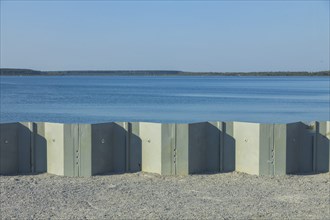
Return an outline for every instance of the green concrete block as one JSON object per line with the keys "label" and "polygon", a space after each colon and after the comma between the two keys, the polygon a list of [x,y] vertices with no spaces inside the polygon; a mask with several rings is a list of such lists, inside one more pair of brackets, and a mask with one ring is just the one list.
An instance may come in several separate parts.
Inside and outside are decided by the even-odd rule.
{"label": "green concrete block", "polygon": [[274,124],[273,127],[273,141],[271,141],[272,147],[270,144],[269,150],[270,148],[269,156],[274,164],[270,164],[270,169],[273,169],[268,173],[271,175],[283,175],[287,173],[287,168],[290,161],[287,156],[287,152],[289,148],[287,144],[287,138],[289,134],[286,129],[291,125],[281,124]]}
{"label": "green concrete block", "polygon": [[[182,169],[185,169],[185,164],[183,163],[178,162],[178,157],[180,157],[184,158],[186,154],[187,156],[186,149],[177,147],[180,145],[180,141],[184,141],[184,139],[179,140],[181,139],[176,138],[178,126],[175,124],[161,124],[161,174],[166,175],[174,175],[182,172]],[[183,136],[186,134],[182,131],[179,135]],[[142,163],[143,165],[143,161],[142,159]]]}
{"label": "green concrete block", "polygon": [[[142,143],[142,171],[156,173],[164,175],[185,175],[197,173],[218,172],[225,170],[225,166],[220,162],[226,157],[224,153],[233,153],[232,149],[228,150],[224,145],[225,141],[222,141],[225,135],[221,135],[222,131],[220,129],[225,129],[222,122],[202,122],[204,123],[182,124],[168,124],[146,123],[140,123],[140,136]],[[232,163],[228,167],[233,167],[234,161],[230,155],[227,159],[228,163]]]}
{"label": "green concrete block", "polygon": [[[314,150],[315,130],[315,126],[300,122],[300,128],[295,129],[295,133],[297,133],[296,139],[296,143],[298,143],[298,153],[295,155],[297,156],[299,161],[297,170],[290,173],[308,173],[313,172],[314,168],[314,154],[315,154]],[[289,142],[290,138],[288,138]]]}
{"label": "green concrete block", "polygon": [[[326,132],[325,136],[328,140],[328,146],[330,149],[330,121],[327,121],[326,124]],[[329,148],[328,160],[329,162],[328,171],[330,171],[330,150]]]}
{"label": "green concrete block", "polygon": [[298,173],[310,173],[329,172],[329,139],[327,136],[327,122],[318,122],[316,121],[309,124],[303,123],[302,122],[296,123],[287,124],[287,173],[293,174]]}
{"label": "green concrete block", "polygon": [[[171,163],[167,161],[163,161],[162,156],[162,152],[164,148],[166,148],[162,146],[162,129],[163,125],[154,123],[147,123],[141,122],[139,125],[140,136],[142,143],[142,171],[161,174],[165,174],[164,166],[170,167],[170,169],[165,171],[167,175],[171,173]],[[170,148],[171,146],[170,144],[165,147]],[[170,150],[168,154],[170,155]]]}
{"label": "green concrete block", "polygon": [[[64,126],[63,124],[51,123],[45,123],[45,138],[47,141],[47,172],[51,174],[60,175],[64,175],[64,161],[65,163],[64,156]],[[73,163],[71,166],[72,166],[73,169]]]}
{"label": "green concrete block", "polygon": [[222,165],[220,171],[223,172],[230,172],[235,171],[235,159],[236,151],[235,144],[235,140],[233,136],[233,122],[222,122],[222,126],[220,127],[221,137],[221,143],[223,151],[223,153],[221,153],[222,157],[221,156]]}
{"label": "green concrete block", "polygon": [[275,158],[278,158],[277,157],[276,153],[279,152],[277,146],[276,148],[276,152],[275,153],[275,148],[274,143],[275,145],[274,134],[274,125],[270,124],[259,124],[259,175],[274,175],[275,171]]}
{"label": "green concrete block", "polygon": [[18,158],[19,158],[18,145],[18,123],[8,123],[4,124],[0,124],[0,174],[14,174],[18,173],[19,169]]}
{"label": "green concrete block", "polygon": [[260,124],[260,162],[259,175],[284,175],[288,173],[292,170],[295,170],[299,163],[296,152],[299,145],[299,139],[300,133],[301,123],[293,123],[289,124]]}
{"label": "green concrete block", "polygon": [[129,170],[129,152],[128,127],[128,123],[126,122],[117,122],[111,124],[112,128],[112,150],[113,172],[124,172]]}
{"label": "green concrete block", "polygon": [[221,122],[205,122],[203,123],[194,123],[188,125],[188,143],[187,148],[189,152],[188,157],[188,174],[200,173],[219,172],[224,170],[223,164],[223,160],[226,156],[224,154],[223,136],[220,129],[224,124]]}
{"label": "green concrete block", "polygon": [[142,171],[146,172],[157,173],[163,175],[187,175],[189,171],[188,164],[188,124],[171,124],[149,123],[140,123],[140,136],[142,143]]}
{"label": "green concrete block", "polygon": [[[135,138],[132,143],[130,137],[137,137],[131,131],[129,123],[117,122],[119,123],[87,124],[64,124],[45,123],[45,135],[47,142],[47,169],[49,173],[68,176],[89,176],[114,172],[130,172],[132,166],[134,170],[139,170],[139,166],[142,162],[139,158],[139,141]],[[134,132],[138,132],[135,128]],[[134,150],[130,149],[134,146]]]}
{"label": "green concrete block", "polygon": [[315,137],[316,139],[315,143],[316,147],[316,152],[315,161],[316,159],[315,166],[315,172],[329,172],[330,162],[329,164],[330,158],[330,122],[329,121],[325,122],[316,122],[316,127],[317,125]]}
{"label": "green concrete block", "polygon": [[293,174],[298,173],[313,172],[313,132],[310,128],[310,126],[306,124],[301,122],[296,122],[298,123],[293,123],[287,124],[283,131],[286,132],[286,164],[285,162],[286,170],[286,174]]}
{"label": "green concrete block", "polygon": [[302,146],[302,142],[300,136],[301,131],[300,127],[305,126],[301,123],[294,123],[292,124],[287,124],[289,125],[285,127],[282,132],[285,136],[285,140],[286,140],[284,144],[286,146],[292,146],[289,148],[287,148],[286,153],[286,162],[285,160],[286,166],[286,173],[291,174],[297,172],[299,172],[300,168],[300,147],[302,151],[302,152],[308,148]]}
{"label": "green concrete block", "polygon": [[33,129],[32,127],[33,133],[33,140],[32,142],[34,147],[32,148],[31,149],[31,154],[32,172],[40,173],[47,172],[47,141],[45,137],[45,127],[44,123],[40,122],[36,123],[33,123]]}
{"label": "green concrete block", "polygon": [[140,137],[139,136],[140,133],[139,128],[139,122],[131,122],[133,123],[128,123],[129,145],[130,146],[128,154],[129,154],[128,168],[128,172],[134,172],[141,171],[142,159],[142,142]]}
{"label": "green concrete block", "polygon": [[236,171],[252,174],[259,175],[260,173],[260,124],[255,123],[235,122],[233,124],[233,136],[235,140],[236,152],[235,159],[235,163]]}
{"label": "green concrete block", "polygon": [[236,152],[236,170],[238,171],[256,175],[282,175],[286,173],[286,152],[287,148],[286,139],[286,125],[276,124],[260,124],[256,123],[234,122],[234,128],[233,137],[235,138]]}
{"label": "green concrete block", "polygon": [[131,134],[129,130],[131,126],[128,122],[117,122],[115,123],[109,123],[86,125],[79,125],[80,145],[81,156],[80,163],[82,176],[88,176],[113,172],[131,172],[131,165],[130,161],[134,161],[132,164],[136,165],[134,162],[138,160],[138,153],[131,156],[130,152],[131,150],[130,139]]}
{"label": "green concrete block", "polygon": [[32,161],[31,161],[33,145],[33,130],[32,132],[33,127],[33,123],[31,122],[22,122],[17,124],[18,126],[18,165],[19,163],[18,172],[21,173],[31,173],[32,171]]}
{"label": "green concrete block", "polygon": [[8,174],[43,172],[47,172],[58,175],[73,176],[89,176],[114,172],[132,172],[141,171],[157,173],[164,175],[184,175],[198,173],[238,171],[258,175],[280,175],[311,172],[329,172],[330,150],[330,121],[326,122],[315,122],[307,124],[301,122],[285,124],[265,124],[238,122],[207,122],[188,124],[167,124],[130,122],[122,122],[98,124],[73,124],[39,123],[26,122],[18,123],[0,124],[1,133],[0,152],[0,174]]}
{"label": "green concrete block", "polygon": [[116,138],[114,136],[115,123],[105,123],[101,124],[97,124],[89,125],[86,129],[88,132],[88,136],[89,140],[88,145],[88,149],[91,149],[91,155],[88,151],[84,156],[83,153],[81,159],[88,157],[88,166],[92,173],[86,173],[85,177],[86,176],[102,174],[119,171],[121,167],[117,167],[115,161],[116,155],[119,159],[124,160],[124,154],[120,158],[116,153],[116,146],[114,146]]}
{"label": "green concrete block", "polygon": [[[40,128],[43,128],[43,123],[24,122],[20,123],[2,124],[1,125],[2,130],[1,135],[3,139],[0,146],[2,150],[3,159],[0,160],[4,163],[2,167],[4,171],[0,173],[15,174],[20,173],[22,174],[38,172],[46,172],[46,145],[45,140],[42,133]],[[9,167],[8,163],[12,164]],[[8,148],[10,144],[10,150]],[[11,152],[9,156],[9,152]]]}
{"label": "green concrete block", "polygon": [[[315,125],[307,125],[301,122],[285,124],[265,124],[234,122],[234,134],[236,149],[236,170],[242,172],[258,175],[280,175],[300,173],[313,172],[316,168],[326,172],[328,166],[329,144],[328,139],[324,138],[324,135],[319,135]],[[322,126],[323,134],[325,134],[325,122]]]}
{"label": "green concrete block", "polygon": [[[178,162],[182,161],[186,165],[185,169],[180,169],[182,170],[181,174],[184,175],[198,173],[208,172],[207,147],[207,131],[208,123],[196,123],[192,124],[182,125],[178,129],[178,131],[182,131],[181,130],[187,134],[187,136],[179,137],[186,141],[177,147],[179,148],[183,148],[188,152],[183,155],[187,156],[183,158],[178,157]],[[218,148],[213,152],[215,157],[214,161],[209,161],[219,165],[218,160],[219,152],[216,152],[220,149],[218,144]],[[218,171],[218,166],[215,167],[216,171]],[[212,154],[209,155],[212,157]]]}

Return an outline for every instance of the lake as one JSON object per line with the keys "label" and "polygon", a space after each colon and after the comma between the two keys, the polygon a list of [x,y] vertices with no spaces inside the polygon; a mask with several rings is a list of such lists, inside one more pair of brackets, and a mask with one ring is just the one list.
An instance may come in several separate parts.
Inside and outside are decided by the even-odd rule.
{"label": "lake", "polygon": [[271,123],[280,123],[302,121],[329,120],[329,88],[330,84],[329,77],[196,77],[186,76],[180,77],[112,76],[70,76],[24,77],[14,76],[12,77],[0,77],[1,93],[1,103],[0,122],[41,121],[71,123],[95,123],[115,121],[183,122],[218,121],[241,121]]}

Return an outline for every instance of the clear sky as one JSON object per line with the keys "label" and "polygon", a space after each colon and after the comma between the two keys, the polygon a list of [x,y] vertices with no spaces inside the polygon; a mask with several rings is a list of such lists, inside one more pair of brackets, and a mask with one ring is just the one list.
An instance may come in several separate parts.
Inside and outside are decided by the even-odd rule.
{"label": "clear sky", "polygon": [[235,71],[308,71],[329,70],[329,1],[178,1],[56,1],[1,1],[1,67],[26,68],[41,70],[149,70],[220,71],[228,72]]}

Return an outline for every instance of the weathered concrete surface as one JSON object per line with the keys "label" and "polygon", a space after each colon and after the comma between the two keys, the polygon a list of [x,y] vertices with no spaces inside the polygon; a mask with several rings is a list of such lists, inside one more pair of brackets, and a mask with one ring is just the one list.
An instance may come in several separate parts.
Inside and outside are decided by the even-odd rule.
{"label": "weathered concrete surface", "polygon": [[316,156],[315,171],[316,172],[329,172],[330,168],[330,162],[329,164],[330,158],[330,123],[329,121],[327,122],[316,122],[317,124],[317,129],[318,131],[315,138],[316,138],[315,143],[317,148],[315,158]]}
{"label": "weathered concrete surface", "polygon": [[45,138],[45,123],[39,122],[37,123],[33,123],[33,138],[32,145],[31,152],[32,158],[31,156],[32,162],[32,172],[40,173],[47,172],[47,141]]}
{"label": "weathered concrete surface", "polygon": [[164,176],[140,173],[99,176],[84,178],[65,177],[46,174],[22,176],[0,176],[0,203],[2,219],[329,219],[329,173],[313,175],[281,176],[273,177],[249,175],[235,172],[210,175],[172,176]]}
{"label": "weathered concrete surface", "polygon": [[15,174],[19,173],[26,174],[38,172],[46,172],[46,145],[44,135],[43,123],[22,122],[18,123],[0,124],[1,131],[0,132],[1,137],[0,148],[0,174]]}
{"label": "weathered concrete surface", "polygon": [[236,171],[243,172],[251,174],[259,175],[260,161],[260,124],[252,123],[238,122],[234,122],[234,127],[233,136],[235,140],[236,154],[235,163],[236,161]]}
{"label": "weathered concrete surface", "polygon": [[162,132],[162,124],[152,123],[140,123],[139,127],[141,142],[142,140],[142,170],[145,172],[155,173],[162,174],[162,136],[161,138]]}
{"label": "weathered concrete surface", "polygon": [[164,175],[185,175],[199,173],[220,172],[234,170],[235,157],[234,142],[228,138],[228,134],[225,127],[225,123],[219,122],[201,122],[203,123],[181,124],[169,124],[147,123],[140,123],[140,135],[142,142],[142,171],[156,173]]}
{"label": "weathered concrete surface", "polygon": [[187,124],[175,124],[115,122],[99,124],[66,124],[22,122],[24,123],[1,124],[0,161],[0,174],[45,172],[59,175],[72,176],[88,176],[113,172],[119,173],[143,171],[167,175],[183,175],[200,173],[229,172],[236,170],[242,172],[259,175],[283,175],[287,174],[328,172],[330,165],[330,140],[330,122],[313,122],[309,124],[300,122],[285,124],[266,124],[235,122],[206,122]]}
{"label": "weathered concrete surface", "polygon": [[[62,175],[64,175],[65,165],[64,166],[65,160],[64,155],[65,151],[64,134],[64,126],[63,124],[51,123],[45,123],[45,138],[47,141],[47,172],[51,174]],[[72,168],[73,170],[73,166],[72,164]]]}
{"label": "weathered concrete surface", "polygon": [[310,125],[301,122],[285,124],[262,124],[254,123],[234,122],[234,132],[233,136],[235,141],[236,153],[236,170],[242,172],[259,175],[282,175],[289,174],[310,173],[329,172],[329,139],[326,135],[327,131],[326,122],[315,122]]}
{"label": "weathered concrete surface", "polygon": [[140,131],[139,122],[130,122],[132,123],[128,123],[129,145],[130,146],[128,154],[129,160],[127,161],[128,165],[128,172],[134,172],[141,171],[142,167],[142,141],[140,137]]}
{"label": "weathered concrete surface", "polygon": [[[118,173],[125,172],[138,171],[141,163],[141,143],[129,126],[132,126],[128,123],[119,123],[85,124],[67,124],[45,123],[45,135],[47,142],[47,172],[52,174],[70,176],[89,176],[114,172]],[[134,132],[138,132],[135,128]],[[131,141],[130,137],[134,139]]]}
{"label": "weathered concrete surface", "polygon": [[19,158],[18,153],[18,123],[8,123],[6,124],[0,124],[0,157],[0,174],[13,174],[18,173],[19,168],[18,159]]}
{"label": "weathered concrete surface", "polygon": [[223,147],[223,152],[221,160],[221,162],[222,160],[220,172],[230,172],[235,171],[235,164],[236,146],[235,148],[236,143],[235,139],[233,137],[234,128],[233,126],[234,122],[222,122],[222,124],[220,128],[222,137],[221,139]]}
{"label": "weathered concrete surface", "polygon": [[33,123],[31,122],[24,122],[20,123],[17,123],[18,135],[17,148],[18,146],[18,162],[19,166],[18,169],[18,173],[28,173],[32,172],[32,160],[31,162],[33,151],[32,153],[31,149],[34,143],[33,142],[34,139],[33,134]]}

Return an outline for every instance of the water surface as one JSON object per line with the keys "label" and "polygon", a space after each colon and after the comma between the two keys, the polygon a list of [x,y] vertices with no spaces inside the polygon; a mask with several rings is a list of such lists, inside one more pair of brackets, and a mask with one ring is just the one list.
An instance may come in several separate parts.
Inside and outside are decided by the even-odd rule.
{"label": "water surface", "polygon": [[300,121],[329,120],[329,77],[193,77],[188,76],[180,77],[94,77],[86,76],[22,77],[17,76],[13,77],[0,77],[1,101],[0,122],[30,121],[44,121],[70,123],[94,123],[116,121],[183,122],[214,121],[238,121],[282,123]]}

